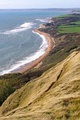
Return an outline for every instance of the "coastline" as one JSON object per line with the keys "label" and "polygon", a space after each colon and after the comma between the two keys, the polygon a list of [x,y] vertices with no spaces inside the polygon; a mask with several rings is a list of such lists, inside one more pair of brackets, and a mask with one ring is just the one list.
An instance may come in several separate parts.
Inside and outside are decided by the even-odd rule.
{"label": "coastline", "polygon": [[44,32],[42,32],[37,29],[33,31],[37,33],[38,33],[44,36],[46,39],[48,43],[48,47],[46,49],[44,54],[37,59],[26,65],[25,65],[19,69],[14,71],[15,72],[24,73],[31,69],[31,68],[35,68],[33,67],[38,68],[42,63],[42,62],[44,59],[49,53],[52,49],[54,45],[53,38],[48,34]]}

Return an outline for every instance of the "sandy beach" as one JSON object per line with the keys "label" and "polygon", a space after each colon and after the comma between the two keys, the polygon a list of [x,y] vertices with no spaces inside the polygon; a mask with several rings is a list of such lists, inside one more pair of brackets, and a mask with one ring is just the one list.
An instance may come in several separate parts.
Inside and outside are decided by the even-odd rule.
{"label": "sandy beach", "polygon": [[39,67],[44,59],[49,53],[52,49],[54,45],[53,39],[49,34],[42,32],[37,29],[33,31],[36,32],[42,35],[44,35],[48,43],[48,45],[47,49],[46,49],[44,54],[34,61],[33,61],[27,65],[26,65],[22,67],[20,67],[22,68],[15,71],[17,72],[24,73],[30,69],[36,67],[36,68]]}

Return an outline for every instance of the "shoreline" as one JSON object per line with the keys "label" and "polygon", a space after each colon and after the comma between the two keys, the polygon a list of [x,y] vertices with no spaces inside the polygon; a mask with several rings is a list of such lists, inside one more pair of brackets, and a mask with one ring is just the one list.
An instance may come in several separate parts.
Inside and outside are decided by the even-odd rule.
{"label": "shoreline", "polygon": [[46,39],[48,43],[48,47],[46,49],[44,54],[37,59],[26,65],[25,65],[22,67],[18,69],[13,71],[13,73],[17,73],[17,72],[21,73],[25,73],[26,72],[32,68],[38,68],[42,63],[42,62],[46,56],[47,56],[54,46],[54,43],[52,39],[53,39],[50,35],[44,32],[42,32],[37,29],[33,31],[37,33],[38,33],[44,36]]}

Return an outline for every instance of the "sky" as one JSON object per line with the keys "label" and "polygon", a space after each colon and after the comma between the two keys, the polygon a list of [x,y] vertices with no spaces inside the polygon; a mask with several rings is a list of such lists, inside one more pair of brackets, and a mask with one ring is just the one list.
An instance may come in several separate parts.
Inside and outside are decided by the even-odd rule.
{"label": "sky", "polygon": [[80,0],[0,0],[0,9],[23,9],[38,8],[80,8]]}

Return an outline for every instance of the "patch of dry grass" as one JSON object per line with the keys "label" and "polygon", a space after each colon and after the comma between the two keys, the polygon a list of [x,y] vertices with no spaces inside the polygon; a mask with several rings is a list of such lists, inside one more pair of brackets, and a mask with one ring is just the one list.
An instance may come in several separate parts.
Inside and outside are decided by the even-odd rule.
{"label": "patch of dry grass", "polygon": [[74,52],[66,59],[60,63],[59,63],[54,67],[45,72],[41,77],[27,83],[25,86],[18,90],[9,97],[3,104],[0,109],[2,115],[6,115],[8,116],[0,117],[0,120],[34,120],[32,119],[37,120],[63,120],[79,120],[80,116],[80,85],[80,52]]}

